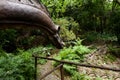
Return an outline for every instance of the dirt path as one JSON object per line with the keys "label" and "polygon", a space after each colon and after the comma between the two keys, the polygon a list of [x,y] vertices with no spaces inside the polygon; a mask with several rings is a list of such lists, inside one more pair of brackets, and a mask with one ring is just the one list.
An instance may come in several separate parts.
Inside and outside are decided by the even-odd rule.
{"label": "dirt path", "polygon": [[[40,76],[42,76],[46,73],[53,69],[52,62],[53,61],[48,61],[46,64],[41,66],[42,65],[37,66],[40,68],[40,72],[38,73],[40,73],[38,77],[38,80],[40,79]],[[60,76],[57,75],[59,75],[59,71],[58,74],[54,72],[53,73],[49,75],[45,78],[42,80],[60,80]]]}
{"label": "dirt path", "polygon": [[[105,60],[108,59],[104,57],[108,54],[107,51],[107,46],[105,45],[99,45],[101,46],[97,46],[97,51],[93,52],[93,53],[86,55],[86,59],[85,59],[84,63],[89,64],[95,65],[108,67],[113,68],[120,69],[120,58],[118,58],[114,61]],[[104,70],[92,68],[80,67],[78,65],[78,71],[81,73],[85,74],[89,76],[91,80],[96,80],[96,78],[101,78],[103,80],[120,80],[120,72],[116,72],[112,71]],[[53,69],[52,62],[53,61],[48,61],[46,64],[42,65],[38,65],[38,69],[39,67],[38,72],[39,70],[38,80],[40,79],[40,76],[44,75],[44,74]],[[49,75],[44,79],[42,80],[60,80],[60,73],[58,69],[57,71],[56,71]],[[71,79],[67,76],[66,75],[65,80],[69,80]],[[52,56],[54,55],[50,56],[50,57],[54,57]]]}
{"label": "dirt path", "polygon": [[[105,56],[110,53],[107,53],[107,46],[105,45],[100,46],[96,47],[98,48],[97,51],[94,52],[86,56],[86,58],[85,63],[88,64],[96,65],[101,66],[113,68],[118,69],[120,69],[120,59],[117,58],[115,61],[111,61],[107,60],[108,61],[104,60],[107,58]],[[120,80],[120,72],[111,71],[107,70],[104,70],[92,68],[78,67],[80,73],[81,72],[85,74],[86,74],[91,77],[91,80],[95,80],[96,77],[102,78],[102,80]]]}
{"label": "dirt path", "polygon": [[[38,68],[39,71],[38,74],[39,72],[38,79],[39,80],[41,76],[42,76],[53,69],[54,69],[54,66],[52,65],[53,61],[47,61],[47,63],[43,65],[38,65],[39,70]],[[60,71],[58,70],[60,69],[56,70],[53,72],[51,72],[53,73],[49,75],[45,78],[42,80],[61,80]],[[65,80],[70,80],[68,75],[67,77],[66,75]],[[55,56],[53,55],[51,56],[49,57],[51,57]]]}

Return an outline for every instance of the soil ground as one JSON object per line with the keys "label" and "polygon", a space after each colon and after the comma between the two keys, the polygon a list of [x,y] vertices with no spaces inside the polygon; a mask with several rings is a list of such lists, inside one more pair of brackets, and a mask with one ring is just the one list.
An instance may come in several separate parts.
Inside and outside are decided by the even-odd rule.
{"label": "soil ground", "polygon": [[[82,63],[95,65],[102,66],[103,66],[111,68],[120,69],[120,58],[116,58],[115,56],[115,60],[113,60],[109,59],[109,55],[108,57],[109,53],[107,51],[107,46],[105,45],[94,45],[97,49],[97,50],[87,55],[86,56],[85,61]],[[120,80],[120,72],[117,72],[108,70],[104,70],[92,68],[81,67],[79,66],[77,67],[79,72],[82,73],[83,73],[89,76],[91,80],[96,80],[96,78],[101,78],[103,80]],[[54,68],[52,64],[52,61],[47,61],[47,63],[43,65],[38,65],[38,80],[40,79],[40,75],[41,76],[48,72]],[[42,80],[61,80],[61,78],[59,70],[54,71],[52,74],[49,75],[45,78]],[[70,77],[69,76],[65,76],[65,80],[70,80]],[[55,56],[53,55],[49,56],[51,57]]]}

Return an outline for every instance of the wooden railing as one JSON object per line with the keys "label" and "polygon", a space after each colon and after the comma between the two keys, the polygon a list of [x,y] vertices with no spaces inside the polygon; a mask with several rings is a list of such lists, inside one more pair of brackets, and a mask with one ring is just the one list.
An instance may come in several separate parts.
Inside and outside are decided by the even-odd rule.
{"label": "wooden railing", "polygon": [[41,59],[52,60],[53,61],[60,62],[60,65],[59,65],[52,70],[46,73],[45,75],[41,76],[42,77],[38,80],[42,80],[43,79],[53,72],[58,69],[60,69],[61,79],[62,80],[64,80],[64,76],[63,65],[66,64],[70,64],[84,67],[95,68],[107,70],[115,71],[116,72],[120,72],[120,69],[109,68],[109,67],[98,66],[87,64],[83,64],[72,62],[67,61],[59,60],[52,58],[43,57],[35,55],[33,55],[35,62],[35,66],[34,64],[35,68],[35,80],[37,80],[37,62],[38,58]]}

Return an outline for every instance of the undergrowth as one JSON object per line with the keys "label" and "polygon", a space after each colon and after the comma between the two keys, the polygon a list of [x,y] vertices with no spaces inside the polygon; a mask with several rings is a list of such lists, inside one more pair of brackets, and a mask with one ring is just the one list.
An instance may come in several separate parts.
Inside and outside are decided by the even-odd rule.
{"label": "undergrowth", "polygon": [[87,32],[81,37],[83,38],[88,42],[102,41],[108,42],[117,41],[117,38],[114,34],[110,33],[105,33],[105,32],[101,34],[101,33],[90,31],[92,32]]}
{"label": "undergrowth", "polygon": [[[49,54],[50,56],[49,50],[52,48],[46,47],[40,47],[42,46],[39,47],[30,49],[26,51],[22,50],[18,50],[18,52],[16,53],[7,53],[0,49],[0,80],[34,80],[34,70],[35,72],[34,65],[34,60],[32,56],[32,54],[36,54],[35,53],[42,56],[47,56]],[[39,59],[39,63],[43,64],[47,61],[44,60]]]}
{"label": "undergrowth", "polygon": [[18,55],[8,54],[4,52],[2,52],[1,54],[0,52],[1,57],[0,55],[0,79],[5,80],[33,80],[34,70],[34,64],[32,58],[30,57],[33,55],[27,52],[23,52],[21,53],[20,51]]}
{"label": "undergrowth", "polygon": [[[72,62],[81,63],[84,59],[85,54],[87,54],[91,52],[93,50],[88,49],[88,47],[84,46],[81,44],[82,40],[78,39],[79,40],[75,40],[77,41],[73,43],[76,45],[72,46],[71,46],[67,48],[62,49],[56,57],[55,55],[55,59],[59,60],[63,60]],[[71,80],[89,80],[89,78],[83,74],[80,74],[77,70],[77,66],[76,65],[64,64],[63,69],[64,67],[65,72],[66,72],[72,76]],[[54,61],[53,65],[56,66],[60,64],[61,63],[55,62]]]}

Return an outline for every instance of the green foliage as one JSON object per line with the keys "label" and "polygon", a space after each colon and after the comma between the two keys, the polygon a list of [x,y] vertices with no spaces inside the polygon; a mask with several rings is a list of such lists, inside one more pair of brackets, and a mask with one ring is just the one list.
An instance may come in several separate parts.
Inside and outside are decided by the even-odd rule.
{"label": "green foliage", "polygon": [[9,53],[17,51],[17,48],[24,49],[26,50],[32,47],[38,46],[41,45],[46,45],[50,42],[46,43],[45,44],[46,40],[46,36],[43,37],[43,35],[44,33],[39,30],[33,29],[35,30],[29,30],[26,32],[25,30],[21,29],[15,30],[17,29],[6,29],[4,30],[0,30],[0,48]]}
{"label": "green foliage", "polygon": [[[21,36],[21,35],[18,30],[12,29],[6,29],[4,30],[0,30],[0,47],[5,50],[5,51],[11,53],[9,52],[13,52],[18,48],[16,47],[22,48],[27,46],[28,44],[29,46],[32,41],[34,37],[35,36],[30,36],[29,38],[25,38],[23,39],[18,42],[17,41],[18,37]],[[22,36],[23,36],[23,35],[22,34]]]}
{"label": "green foliage", "polygon": [[[3,45],[7,42],[8,44],[11,40],[12,41],[14,42],[17,35],[16,34],[16,30],[12,29],[7,29],[5,30],[0,30],[0,44]],[[8,34],[9,34],[9,35],[8,36]]]}
{"label": "green foliage", "polygon": [[120,45],[120,26],[119,28],[120,22],[120,10],[117,10],[113,12],[110,19],[111,21],[110,22],[112,26],[111,27],[113,30],[115,35],[117,36],[118,42]]}
{"label": "green foliage", "polygon": [[75,44],[75,46],[70,46],[69,48],[65,48],[60,51],[58,56],[55,58],[61,60],[66,60],[76,62],[82,61],[84,59],[84,55],[90,52],[91,52],[91,50],[87,48],[88,47],[82,45],[81,43],[82,41],[78,39],[78,40]]}
{"label": "green foliage", "polygon": [[72,5],[78,0],[41,0],[42,3],[46,5],[50,12],[52,17],[56,18],[57,17],[62,17],[64,13],[65,12],[68,5]]}
{"label": "green foliage", "polygon": [[52,48],[53,47],[49,47],[37,46],[39,47],[35,47],[28,50],[26,50],[32,54],[35,54],[45,56],[50,55],[50,51]]}
{"label": "green foliage", "polygon": [[101,34],[98,34],[99,39],[101,40],[108,41],[112,41],[110,42],[114,41],[117,41],[117,37],[113,34],[109,33],[105,33]]}
{"label": "green foliage", "polygon": [[91,80],[90,77],[86,76],[85,74],[81,74],[77,72],[74,72],[74,73],[71,80]]}
{"label": "green foliage", "polygon": [[[120,22],[120,6],[116,4],[118,3],[109,2],[109,0],[41,0],[48,8],[50,12],[53,19],[54,19],[55,23],[60,25],[61,27],[61,29],[60,34],[64,41],[74,40],[79,34],[80,36],[82,31],[84,35],[85,34],[83,37],[84,39],[89,41],[90,42],[97,40],[101,40],[108,41],[106,40],[112,41],[116,41],[117,39],[120,44],[120,26],[119,28]],[[1,50],[0,51],[1,54],[2,52],[0,59],[1,66],[4,67],[3,65],[1,64],[4,64],[7,62],[11,65],[13,64],[17,65],[12,68],[15,70],[14,68],[18,68],[17,66],[20,66],[20,63],[24,61],[26,61],[25,64],[27,61],[27,59],[31,59],[30,58],[28,53],[36,53],[36,54],[45,56],[50,55],[49,50],[51,49],[47,48],[37,47],[39,48],[34,48],[30,49],[26,52],[24,51],[20,51],[19,54],[16,56],[9,54],[5,54],[5,52]],[[81,45],[81,40],[79,41],[78,39],[78,41],[74,43],[75,45],[68,48],[64,48],[56,58],[60,60],[66,60],[75,62],[79,62],[83,61],[84,57],[84,54],[88,53],[89,51],[85,46]],[[7,46],[7,50],[8,49],[11,47],[13,47],[14,49],[15,41],[16,39],[18,34],[16,30],[11,30],[5,29],[7,30],[1,30],[0,33],[0,49],[2,48]],[[25,45],[30,45],[31,41],[33,40],[34,36],[32,36],[30,37],[20,41],[20,45],[27,46]],[[76,71],[76,66],[65,65],[64,68],[65,66],[66,71],[72,74]],[[110,51],[115,54],[119,55],[119,48],[110,48]],[[6,75],[15,75],[16,72],[16,76],[17,74],[17,73],[16,70],[14,74],[14,72],[9,71],[5,73],[4,73],[3,77]],[[110,56],[112,55],[107,55],[106,59],[111,58],[109,59],[114,60],[114,58]],[[23,58],[23,60],[19,59],[18,55],[22,54],[23,53],[25,53],[26,54],[19,56]],[[0,72],[4,71],[0,66],[0,70]],[[39,63],[43,63],[46,61],[40,60],[41,62]],[[10,66],[6,64],[5,68],[7,68]],[[10,78],[13,80],[14,80],[14,76]],[[107,34],[107,32],[111,33],[112,34]],[[18,76],[22,79],[22,76]],[[86,32],[89,31],[91,32]],[[55,63],[58,64],[60,63]],[[9,33],[9,37],[8,35]],[[8,46],[9,44],[9,48]],[[10,62],[11,60],[11,64]]]}
{"label": "green foliage", "polygon": [[[17,31],[13,29],[7,29],[3,30],[0,30],[0,48],[2,48],[8,52],[12,52],[14,49],[15,47],[16,49],[16,45],[15,42],[17,41],[15,41],[17,37]],[[9,34],[9,35],[8,36],[8,34]]]}
{"label": "green foliage", "polygon": [[[120,43],[119,26],[120,6],[115,1],[103,0],[41,0],[43,4],[44,3],[47,6],[51,14],[54,19],[62,17],[71,17],[73,18],[75,22],[79,23],[79,26],[74,26],[76,27],[71,28],[73,32],[77,35],[81,35],[80,31],[81,32],[86,33],[86,31],[90,31],[102,33],[103,34],[109,32],[116,35],[117,37],[118,42]],[[93,32],[93,35],[90,35],[89,39],[92,41],[95,39],[94,35],[96,36]],[[63,30],[66,35],[69,35],[73,33],[71,31],[70,34],[66,34],[69,33],[65,30],[66,28]],[[69,24],[72,24],[70,23],[74,21],[72,21],[68,20],[70,21]],[[109,35],[104,34],[107,36]],[[72,25],[74,24],[73,22]],[[65,33],[66,32],[68,33]]]}
{"label": "green foliage", "polygon": [[67,41],[76,39],[76,35],[74,35],[78,33],[77,32],[79,28],[78,29],[79,26],[77,22],[76,22],[71,18],[58,18],[60,19],[56,19],[54,20],[56,24],[60,25],[61,28],[60,33],[61,36],[64,41]]}
{"label": "green foliage", "polygon": [[105,57],[104,55],[104,60],[107,61],[113,62],[116,61],[117,58],[113,55],[109,53],[109,55],[108,53]]}
{"label": "green foliage", "polygon": [[104,80],[102,78],[98,77],[96,77],[95,80]]}
{"label": "green foliage", "polygon": [[[116,59],[116,57],[120,57],[120,47],[114,46],[113,45],[110,45],[108,46],[109,51],[112,55],[108,56],[113,61]],[[117,56],[115,57],[115,56]]]}
{"label": "green foliage", "polygon": [[[51,55],[50,50],[54,48],[50,47],[45,47],[39,46],[39,47],[28,49],[30,50],[27,50],[29,53],[34,54],[36,55],[45,57]],[[38,62],[40,64],[44,64],[48,61],[44,59],[43,59],[39,59]]]}
{"label": "green foliage", "polygon": [[98,33],[94,32],[88,32],[81,37],[84,38],[86,42],[93,42],[97,40],[98,40]]}
{"label": "green foliage", "polygon": [[[5,80],[33,80],[34,78],[34,70],[35,72],[34,67],[34,60],[32,56],[32,54],[39,54],[37,55],[45,56],[50,55],[49,49],[50,50],[51,48],[49,47],[36,47],[38,48],[33,48],[26,51],[22,50],[18,50],[19,52],[14,55],[12,53],[10,54],[9,52],[9,54],[0,49],[0,79]],[[40,58],[39,63],[43,64],[47,61],[41,59]]]}
{"label": "green foliage", "polygon": [[[26,37],[18,41],[20,42],[17,43],[17,47],[24,49],[26,49],[30,48],[30,46],[35,37],[36,36],[30,36]],[[32,45],[33,45],[33,44],[32,43]]]}
{"label": "green foliage", "polygon": [[[4,52],[0,54],[2,54],[0,57],[0,78],[4,80],[33,80],[34,76],[34,66],[32,58],[30,57],[33,55],[27,52],[19,52],[22,54],[16,55],[8,54]],[[5,55],[7,56],[4,56]]]}
{"label": "green foliage", "polygon": [[[83,29],[84,30],[88,30],[86,31],[90,30],[94,30],[97,26],[98,27],[99,24],[100,26],[99,22],[100,24],[99,14],[96,13],[100,13],[101,10],[99,10],[101,7],[102,6],[98,7],[98,3],[100,5],[99,3],[91,0],[85,0],[81,1],[77,1],[78,4],[73,3],[76,5],[68,6],[65,14],[67,15],[65,16],[69,16],[72,17],[78,22],[81,27],[79,27]],[[73,12],[72,14],[70,13]],[[95,0],[97,1],[99,0]]]}
{"label": "green foliage", "polygon": [[103,34],[96,32],[92,31],[91,33],[90,31],[88,32],[81,37],[87,42],[92,42],[101,41],[99,40],[107,42],[117,41],[117,37],[113,34],[109,33],[101,33]]}
{"label": "green foliage", "polygon": [[[81,41],[82,42],[79,38],[75,43],[75,46],[70,46],[72,47],[62,49],[56,57],[55,55],[55,59],[60,60],[62,60],[74,62],[78,63],[83,61],[84,59],[84,55],[91,52],[92,51],[85,46],[81,45]],[[72,65],[64,64],[63,68],[64,68],[66,72],[70,74],[70,75],[74,77],[75,76],[81,75],[79,74],[77,74],[77,69],[75,65]],[[78,80],[82,79],[82,75],[81,77],[79,76],[79,79],[77,79],[78,77],[72,80]],[[54,66],[57,66],[59,63],[58,62],[54,62]],[[77,75],[74,75],[75,74]]]}

